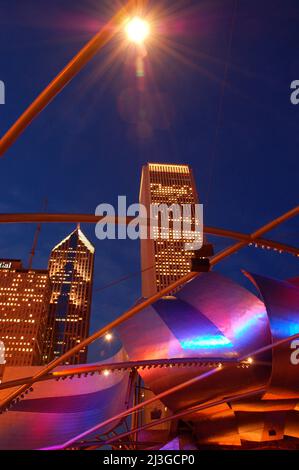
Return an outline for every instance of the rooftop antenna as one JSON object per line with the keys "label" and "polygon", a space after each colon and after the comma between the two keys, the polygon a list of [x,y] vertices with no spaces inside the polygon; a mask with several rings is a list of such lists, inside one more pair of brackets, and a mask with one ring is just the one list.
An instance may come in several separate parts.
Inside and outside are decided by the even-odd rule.
{"label": "rooftop antenna", "polygon": [[[32,248],[30,252],[30,255],[28,265],[28,269],[32,269],[33,260],[35,255],[36,249],[38,242],[42,224],[40,223],[38,223],[36,229],[33,242]],[[48,204],[48,200],[49,199],[45,198],[43,206],[43,212],[46,212],[47,210]]]}

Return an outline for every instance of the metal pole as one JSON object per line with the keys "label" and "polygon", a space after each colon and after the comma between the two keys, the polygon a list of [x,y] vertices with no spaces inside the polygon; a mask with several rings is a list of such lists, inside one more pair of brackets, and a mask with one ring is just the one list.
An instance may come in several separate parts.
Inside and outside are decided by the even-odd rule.
{"label": "metal pole", "polygon": [[[105,223],[117,224],[129,224],[133,219],[133,217],[119,217],[111,218],[103,216],[98,216],[91,214],[63,214],[25,213],[23,214],[0,214],[0,224],[13,223],[75,223],[87,223],[96,224],[105,218]],[[207,234],[234,239],[246,242],[246,245],[252,243],[251,235],[245,234],[238,232],[208,226],[204,226],[204,233]],[[271,248],[298,256],[299,256],[299,249],[295,247],[278,242],[258,237],[254,241],[262,246]]]}
{"label": "metal pole", "polygon": [[[184,366],[190,365],[201,367],[214,363],[215,367],[220,362],[224,363],[228,362],[232,365],[236,365],[240,362],[236,360],[217,358],[208,358],[180,358],[160,359],[136,361],[131,361],[107,363],[92,365],[86,364],[79,367],[51,372],[35,382],[47,380],[65,379],[71,376],[76,376],[100,373],[105,370],[115,371],[134,370],[155,367]],[[0,383],[0,390],[2,390],[22,385],[30,382],[33,378],[31,375],[23,378]]]}
{"label": "metal pole", "polygon": [[[298,215],[299,213],[299,205],[291,210],[279,217],[273,220],[256,231],[250,235],[250,241],[254,241],[260,237],[267,232],[273,229],[282,223],[289,219]],[[211,264],[212,266],[216,264],[223,259],[238,251],[242,248],[248,245],[248,241],[242,241],[237,243],[217,254],[211,259]]]}
{"label": "metal pole", "polygon": [[77,441],[94,432],[103,427],[108,425],[116,420],[120,420],[128,415],[140,410],[149,404],[158,400],[162,399],[166,396],[184,389],[210,376],[215,374],[222,369],[218,367],[186,381],[175,386],[157,395],[155,395],[151,398],[143,402],[139,403],[133,407],[115,416],[104,421],[82,433],[69,440],[63,444],[43,449],[41,450],[59,450],[64,449],[72,444]]}
{"label": "metal pole", "polygon": [[[164,391],[148,400],[141,403],[137,406],[127,410],[99,424],[79,435],[73,438],[66,443],[59,446],[56,446],[52,449],[63,449],[89,434],[90,434],[116,420],[123,418],[124,416],[136,411],[155,401],[165,397],[177,391],[179,391],[209,376],[221,371],[226,370],[230,367],[233,367],[235,364],[226,363],[225,365],[221,364],[221,367],[214,368],[207,372],[171,388]],[[253,357],[262,352],[273,349],[286,343],[298,338],[299,337],[299,333],[291,336],[270,344],[266,345],[266,346],[251,352],[239,358],[238,361],[242,362],[249,357]]]}
{"label": "metal pole", "polygon": [[[102,336],[108,331],[113,329],[132,317],[161,298],[165,296],[170,292],[196,277],[197,277],[198,273],[191,272],[147,299],[136,305],[108,324],[59,357],[46,366],[34,376],[30,382],[18,388],[5,397],[0,404],[0,409],[2,409],[15,398],[19,396],[23,392],[27,390],[34,381],[41,378],[58,366],[63,363],[80,350]],[[299,211],[299,207],[296,207],[262,227],[251,235],[251,240],[253,241],[260,236],[294,216],[298,215]],[[212,265],[214,265],[224,258],[237,251],[242,247],[247,245],[247,242],[240,242],[225,250],[212,258]]]}
{"label": "metal pole", "polygon": [[190,414],[216,406],[229,402],[234,402],[242,399],[247,398],[265,393],[266,389],[261,388],[253,391],[237,395],[238,396],[228,397],[212,402],[200,404],[195,407],[191,409],[185,410],[176,414],[166,417],[144,425],[124,433],[118,435],[118,439],[111,438],[102,443],[99,447],[104,445],[108,445],[133,433],[139,434],[137,433],[151,427],[178,419],[182,418]]}
{"label": "metal pole", "polygon": [[118,13],[90,40],[49,84],[23,113],[0,140],[0,156],[1,158],[8,149],[18,138],[27,127],[37,116],[60,92],[81,70],[103,46],[107,44],[122,27],[125,20],[128,14],[128,9],[137,4],[137,0],[129,0],[126,6],[120,9]]}

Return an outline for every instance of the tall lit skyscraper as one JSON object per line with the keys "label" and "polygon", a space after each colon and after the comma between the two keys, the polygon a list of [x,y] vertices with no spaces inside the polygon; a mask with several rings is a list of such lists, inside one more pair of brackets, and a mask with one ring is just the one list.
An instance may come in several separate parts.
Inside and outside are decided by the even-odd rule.
{"label": "tall lit skyscraper", "polygon": [[44,270],[23,269],[22,264],[20,260],[0,260],[0,339],[4,344],[6,365],[15,366],[23,366],[38,365],[42,363],[42,350],[47,322],[50,297],[51,292],[48,271]]}
{"label": "tall lit skyscraper", "polygon": [[[194,238],[186,238],[182,237],[179,239],[174,238],[174,232],[171,228],[169,231],[169,239],[163,239],[160,235],[154,239],[149,238],[141,240],[142,289],[142,297],[148,297],[158,292],[191,271],[191,260],[194,255],[194,251],[189,251],[185,249],[185,243],[193,242]],[[139,201],[146,207],[148,215],[150,212],[150,206],[164,204],[170,205],[177,204],[181,206],[187,204],[191,207],[190,216],[193,225],[195,222],[195,206],[199,201],[192,171],[189,165],[150,163],[143,166],[142,172]]]}
{"label": "tall lit skyscraper", "polygon": [[[79,343],[88,336],[89,332],[92,292],[94,261],[94,248],[82,232],[79,227],[58,244],[52,251],[49,262],[49,273],[52,284],[52,290],[47,331],[47,337],[44,349],[44,362],[46,363],[59,356]],[[87,358],[87,349],[82,347],[82,350],[71,358],[67,363],[72,364],[85,363]]]}

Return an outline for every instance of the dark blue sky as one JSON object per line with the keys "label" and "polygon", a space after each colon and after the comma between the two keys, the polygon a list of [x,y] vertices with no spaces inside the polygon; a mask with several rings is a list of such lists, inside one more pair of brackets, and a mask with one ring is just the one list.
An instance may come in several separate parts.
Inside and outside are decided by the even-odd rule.
{"label": "dark blue sky", "polygon": [[[159,4],[160,11],[157,15],[157,44],[148,47],[145,69],[143,110],[137,105],[138,83],[135,74],[133,53],[123,53],[110,62],[109,67],[103,71],[104,66],[119,45],[120,40],[114,42],[95,58],[47,108],[0,161],[0,212],[28,212],[41,211],[44,198],[48,199],[48,212],[92,213],[100,202],[116,204],[117,195],[127,195],[129,203],[138,202],[141,165],[149,160],[192,164],[205,213],[205,224],[249,232],[298,204],[299,158],[299,107],[290,103],[290,83],[299,77],[299,0],[239,0],[235,20],[230,51],[231,24],[235,0],[159,1],[149,2],[154,7]],[[0,0],[0,79],[6,83],[6,106],[0,106],[0,134],[4,132],[43,88],[72,57],[114,10],[118,2],[90,0]],[[83,230],[96,247],[96,265],[94,287],[98,288],[139,268],[139,243],[131,241],[97,241],[93,226],[82,226]],[[240,273],[241,268],[282,279],[298,275],[298,260],[288,255],[280,255],[249,248],[221,263],[217,269],[245,285],[250,286]],[[92,331],[118,315],[133,303],[140,293],[139,277],[93,295]],[[19,257],[27,262],[35,230],[33,225],[0,226],[0,257]],[[52,247],[74,228],[70,224],[43,225],[34,266],[45,268]],[[292,220],[268,236],[294,245],[298,243],[299,221]],[[222,82],[227,66],[227,80],[219,118]],[[223,248],[228,243],[215,238],[217,250]],[[130,96],[132,106],[124,111],[123,102]],[[92,358],[96,360],[99,345],[94,345]]]}

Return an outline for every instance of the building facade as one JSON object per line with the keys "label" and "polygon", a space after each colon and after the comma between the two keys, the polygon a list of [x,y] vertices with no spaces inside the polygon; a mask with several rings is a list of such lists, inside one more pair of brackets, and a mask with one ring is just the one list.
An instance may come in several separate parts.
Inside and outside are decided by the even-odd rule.
{"label": "building facade", "polygon": [[[60,356],[71,348],[78,344],[89,335],[89,331],[94,263],[94,248],[85,236],[79,227],[63,240],[52,250],[49,262],[49,274],[52,285],[52,289],[47,330],[47,337],[45,342],[43,358],[45,364]],[[82,347],[82,350],[70,359],[66,364],[77,364],[86,362],[87,358],[87,349]]]}
{"label": "building facade", "polygon": [[[154,238],[141,239],[142,290],[142,297],[148,297],[158,292],[191,271],[191,260],[194,256],[194,250],[186,250],[185,244],[194,242],[194,232],[184,232],[182,237],[176,239],[173,227],[170,226],[168,239],[165,239],[161,231],[155,234]],[[189,215],[194,230],[194,224],[203,223],[195,218],[195,205],[199,203],[198,196],[192,170],[189,165],[149,163],[142,167],[142,172],[139,202],[147,208],[147,214],[150,214],[151,207],[166,204],[169,206],[175,204],[180,206],[189,205],[191,210]],[[199,240],[201,241],[202,234],[198,234]],[[182,223],[182,216],[180,220]]]}
{"label": "building facade", "polygon": [[42,353],[48,315],[50,296],[51,293],[50,282],[47,270],[29,270],[23,269],[21,260],[0,260],[0,343],[4,349],[5,359],[5,364],[11,366],[23,366],[40,365],[42,362]]}

